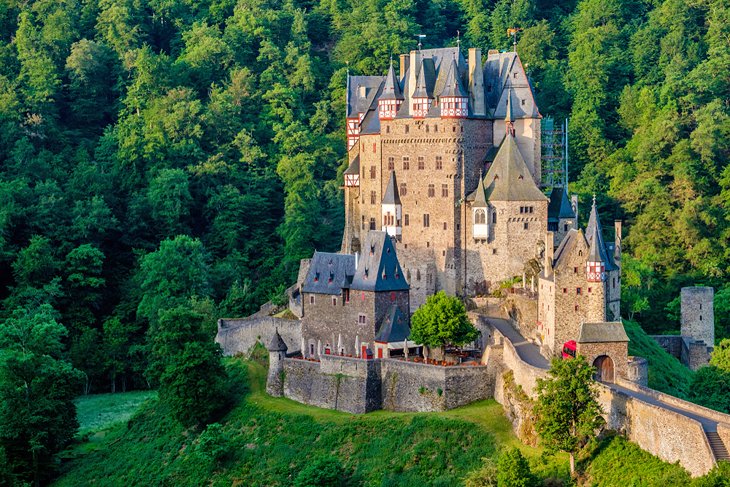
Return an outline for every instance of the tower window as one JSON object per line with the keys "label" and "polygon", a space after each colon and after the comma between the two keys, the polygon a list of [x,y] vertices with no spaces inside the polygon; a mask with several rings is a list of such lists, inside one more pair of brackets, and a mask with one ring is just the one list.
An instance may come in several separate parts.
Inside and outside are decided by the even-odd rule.
{"label": "tower window", "polygon": [[400,186],[400,192],[399,190],[400,196],[404,196],[407,194],[407,190],[406,183],[401,183]]}
{"label": "tower window", "polygon": [[522,105],[524,106],[526,102],[526,100],[524,99],[521,100],[521,105]]}
{"label": "tower window", "polygon": [[563,293],[566,294],[567,292],[567,288],[563,288]]}
{"label": "tower window", "polygon": [[574,309],[577,313],[579,310],[579,306],[577,304],[574,306]]}
{"label": "tower window", "polygon": [[364,214],[361,218],[361,227],[363,231],[365,228],[365,217]]}
{"label": "tower window", "polygon": [[395,168],[395,158],[393,157],[388,157],[388,171],[393,171]]}
{"label": "tower window", "polygon": [[371,205],[375,205],[377,201],[377,195],[376,191],[371,191],[370,196],[370,203]]}
{"label": "tower window", "polygon": [[333,306],[337,306],[337,299],[336,297],[332,297],[332,304]]}
{"label": "tower window", "polygon": [[444,222],[443,225],[443,230],[447,230],[447,222]]}
{"label": "tower window", "polygon": [[442,170],[443,168],[443,160],[442,156],[436,156],[435,159],[435,165],[437,170]]}
{"label": "tower window", "polygon": [[424,170],[425,168],[425,158],[422,156],[418,156],[417,160],[418,164],[418,169],[420,170]]}
{"label": "tower window", "polygon": [[528,230],[529,228],[529,224],[528,222],[524,222],[523,224],[523,228],[524,230]]}
{"label": "tower window", "polygon": [[343,292],[344,297],[344,301],[345,303],[349,303],[350,301],[350,289],[344,289]]}
{"label": "tower window", "polygon": [[370,179],[375,179],[376,177],[376,165],[375,167],[374,165],[370,167]]}
{"label": "tower window", "polygon": [[410,160],[409,156],[403,156],[402,161],[403,166],[403,170],[408,170],[409,168],[409,164]]}
{"label": "tower window", "polygon": [[577,295],[581,295],[582,293],[582,289],[579,287],[576,288],[576,293]]}
{"label": "tower window", "polygon": [[409,226],[409,214],[405,214],[404,217],[404,226]]}
{"label": "tower window", "polygon": [[310,295],[310,305],[314,305],[315,303],[315,297],[314,295]]}
{"label": "tower window", "polygon": [[376,228],[376,222],[375,218],[370,218],[369,225],[370,230],[375,230]]}
{"label": "tower window", "polygon": [[446,184],[442,184],[442,197],[448,197],[448,185]]}
{"label": "tower window", "polygon": [[578,267],[574,267],[574,274],[577,274],[578,272]]}
{"label": "tower window", "polygon": [[373,143],[373,153],[376,153],[377,147],[376,143]]}
{"label": "tower window", "polygon": [[390,126],[388,125],[386,125],[386,133],[390,133]]}
{"label": "tower window", "polygon": [[429,184],[428,187],[428,197],[434,197],[435,195],[435,185],[433,184]]}
{"label": "tower window", "polygon": [[564,224],[564,232],[567,232],[568,230],[568,224],[566,224],[568,223]]}
{"label": "tower window", "polygon": [[358,324],[365,325],[366,323],[366,315],[361,313],[358,316]]}
{"label": "tower window", "polygon": [[410,126],[406,125],[404,127],[404,131],[407,135],[409,132],[409,127]]}
{"label": "tower window", "polygon": [[592,293],[592,287],[588,287],[588,293]]}
{"label": "tower window", "polygon": [[426,227],[430,227],[430,215],[428,214],[424,214],[423,217],[423,226]]}
{"label": "tower window", "polygon": [[492,254],[495,255],[498,253],[497,250],[496,246],[495,248],[492,249]]}
{"label": "tower window", "polygon": [[482,209],[477,209],[475,212],[475,224],[485,224],[485,211]]}
{"label": "tower window", "polygon": [[496,212],[493,212],[492,215],[492,224],[496,224],[497,220],[497,216]]}

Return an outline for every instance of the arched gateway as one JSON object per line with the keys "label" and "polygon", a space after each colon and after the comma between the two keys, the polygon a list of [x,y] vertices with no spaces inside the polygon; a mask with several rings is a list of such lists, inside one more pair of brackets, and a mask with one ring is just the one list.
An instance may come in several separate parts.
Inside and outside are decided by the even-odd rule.
{"label": "arched gateway", "polygon": [[614,365],[613,361],[610,357],[605,355],[601,355],[594,360],[593,365],[596,369],[595,378],[597,381],[604,382],[614,382]]}

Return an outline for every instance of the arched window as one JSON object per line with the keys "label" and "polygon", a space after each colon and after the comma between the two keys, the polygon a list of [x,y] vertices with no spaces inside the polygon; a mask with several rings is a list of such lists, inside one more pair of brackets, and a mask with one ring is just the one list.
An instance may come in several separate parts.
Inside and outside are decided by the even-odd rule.
{"label": "arched window", "polygon": [[481,209],[476,209],[475,214],[474,220],[475,224],[484,224],[486,223],[486,219],[485,210]]}

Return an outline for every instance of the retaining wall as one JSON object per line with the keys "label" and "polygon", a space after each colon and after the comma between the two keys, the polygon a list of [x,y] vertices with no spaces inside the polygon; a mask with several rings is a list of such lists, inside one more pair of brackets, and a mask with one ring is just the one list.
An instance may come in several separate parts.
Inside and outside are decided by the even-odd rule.
{"label": "retaining wall", "polygon": [[493,396],[493,376],[487,366],[454,366],[446,367],[422,364],[393,359],[381,359],[367,360],[333,355],[321,357],[320,363],[298,359],[285,359],[283,364],[284,372],[284,396],[300,402],[320,407],[356,413],[362,413],[379,409],[414,412],[443,411]]}
{"label": "retaining wall", "polygon": [[225,355],[234,355],[238,353],[247,353],[258,341],[267,347],[277,329],[288,348],[289,353],[300,350],[301,346],[301,324],[299,320],[292,320],[270,317],[254,317],[239,319],[228,319],[224,318],[218,320],[218,330],[215,341],[219,343]]}
{"label": "retaining wall", "polygon": [[646,451],[670,463],[677,462],[694,476],[704,475],[715,466],[715,459],[702,426],[698,421],[678,413],[648,403],[605,385],[599,384],[600,392],[599,399],[606,415],[608,427],[625,433],[628,439]]}

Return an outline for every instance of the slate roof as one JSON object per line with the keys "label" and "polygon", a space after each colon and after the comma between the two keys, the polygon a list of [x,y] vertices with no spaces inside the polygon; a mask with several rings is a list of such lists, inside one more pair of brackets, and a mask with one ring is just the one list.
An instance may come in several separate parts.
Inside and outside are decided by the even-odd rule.
{"label": "slate roof", "polygon": [[355,255],[320,252],[315,252],[313,256],[305,279],[302,285],[302,292],[308,293],[338,295],[340,294],[343,287],[348,287],[355,272]]}
{"label": "slate roof", "polygon": [[538,189],[513,137],[507,135],[484,179],[486,186],[486,195],[488,200],[492,201],[546,201],[547,197]]}
{"label": "slate roof", "polygon": [[392,60],[386,77],[384,87],[380,99],[389,100],[402,100],[404,99],[403,95],[398,78],[396,76],[393,65]]}
{"label": "slate roof", "polygon": [[410,336],[410,329],[407,318],[403,314],[398,306],[394,304],[380,323],[379,330],[374,340],[383,343],[387,343],[402,342]]}
{"label": "slate roof", "polygon": [[571,228],[566,235],[556,250],[553,257],[554,261],[553,267],[557,269],[563,265],[564,261],[571,252],[579,238],[585,239],[582,230]]}
{"label": "slate roof", "polygon": [[[347,118],[362,116],[361,133],[379,133],[380,127],[377,111],[377,102],[378,98],[391,99],[398,96],[397,90],[406,102],[402,104],[397,117],[408,117],[410,70],[415,70],[417,87],[415,96],[425,96],[431,98],[443,96],[458,96],[450,94],[461,92],[468,96],[468,69],[466,60],[458,46],[439,49],[425,49],[420,52],[420,61],[409,67],[406,73],[396,73],[392,65],[386,76],[349,76],[347,91]],[[504,120],[506,116],[507,100],[510,100],[512,119],[541,117],[535,101],[533,90],[517,54],[513,52],[507,52],[487,55],[483,60],[483,75],[487,118]],[[435,104],[433,109],[428,113],[427,117],[440,117],[440,111]],[[456,70],[451,69],[455,63]]]}
{"label": "slate roof", "polygon": [[461,78],[459,75],[457,64],[455,59],[452,59],[447,72],[443,89],[439,92],[441,97],[468,97],[468,92],[463,88]]}
{"label": "slate roof", "polygon": [[602,229],[594,198],[588,223],[586,229],[585,235],[589,246],[589,261],[596,262],[604,262],[606,270],[614,270],[618,268],[613,261],[612,257],[613,253],[609,251],[603,238]]}
{"label": "slate roof", "polygon": [[343,174],[346,175],[359,175],[360,169],[360,160],[359,153],[358,153]]}
{"label": "slate roof", "polygon": [[598,323],[581,323],[579,338],[576,343],[595,343],[618,342],[628,342],[629,339],[621,322],[602,322]]}
{"label": "slate roof", "polygon": [[391,173],[382,201],[382,204],[390,204],[401,205],[396,178],[396,174],[394,170]]}
{"label": "slate roof", "polygon": [[548,222],[556,222],[560,219],[567,218],[576,218],[573,209],[569,200],[567,190],[562,187],[554,187],[551,192],[548,208]]}
{"label": "slate roof", "polygon": [[268,351],[283,351],[285,352],[289,349],[278,332],[277,328],[268,346]]}
{"label": "slate roof", "polygon": [[393,291],[408,290],[409,286],[397,258],[395,247],[387,233],[382,231],[369,231],[362,247],[362,254],[352,281],[351,289],[369,291]]}
{"label": "slate roof", "polygon": [[487,208],[486,192],[481,174],[480,176],[476,190],[470,195],[467,198],[467,200],[471,200],[473,208]]}

